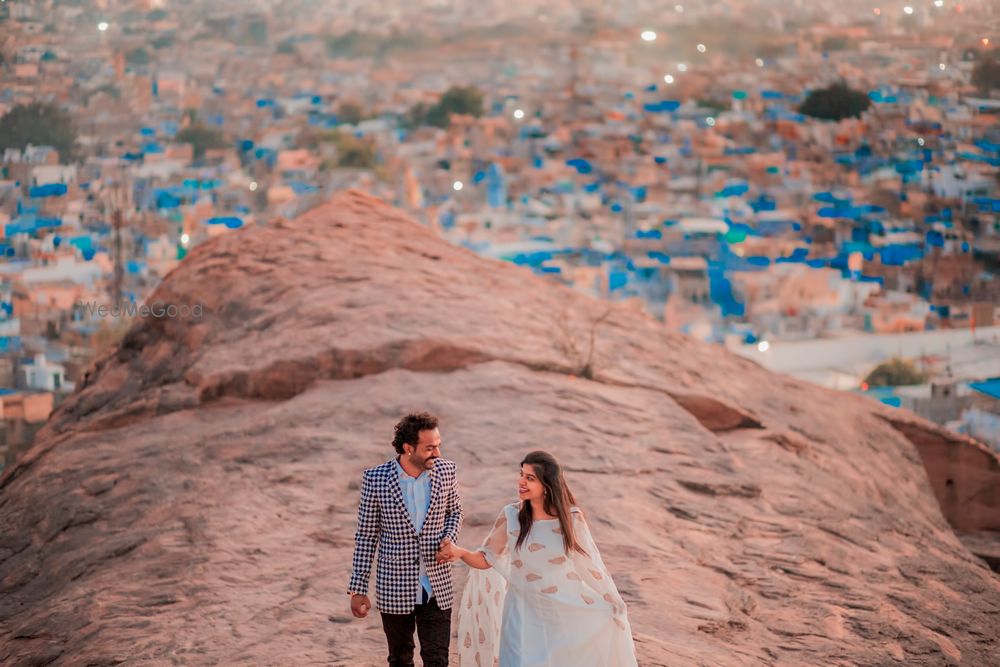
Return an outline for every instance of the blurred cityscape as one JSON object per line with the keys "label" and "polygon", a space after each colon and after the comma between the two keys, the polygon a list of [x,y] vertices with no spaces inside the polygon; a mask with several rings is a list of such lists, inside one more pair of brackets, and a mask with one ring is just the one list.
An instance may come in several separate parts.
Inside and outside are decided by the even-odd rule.
{"label": "blurred cityscape", "polygon": [[730,349],[778,371],[905,408],[1000,449],[1000,7],[995,1],[724,0],[719,2],[421,0],[373,3],[356,0],[6,0],[0,3],[0,408],[9,463],[99,354],[119,340],[161,279],[201,242],[279,217],[293,217],[346,187],[386,199],[454,244],[658,318],[668,328]]}

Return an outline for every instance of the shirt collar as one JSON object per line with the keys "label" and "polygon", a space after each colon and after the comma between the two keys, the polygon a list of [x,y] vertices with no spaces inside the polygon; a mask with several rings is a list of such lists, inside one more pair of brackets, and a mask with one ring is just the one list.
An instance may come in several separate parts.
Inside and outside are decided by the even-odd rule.
{"label": "shirt collar", "polygon": [[429,477],[431,471],[424,470],[415,478],[409,475],[401,466],[399,458],[397,456],[394,460],[398,477],[399,477],[400,481],[417,481]]}

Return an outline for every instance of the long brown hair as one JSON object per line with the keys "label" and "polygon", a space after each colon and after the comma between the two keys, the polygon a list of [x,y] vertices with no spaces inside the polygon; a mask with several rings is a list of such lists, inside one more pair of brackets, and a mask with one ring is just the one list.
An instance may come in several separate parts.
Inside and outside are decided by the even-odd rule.
{"label": "long brown hair", "polygon": [[[577,503],[564,478],[560,465],[552,455],[543,451],[533,451],[526,455],[520,465],[531,465],[546,491],[544,498],[544,509],[547,514],[557,516],[562,532],[565,553],[574,550],[586,555],[586,550],[577,542],[569,510]],[[524,501],[521,505],[518,515],[520,527],[520,533],[516,541],[515,550],[519,550],[522,544],[526,540],[534,519],[532,513],[531,501]]]}

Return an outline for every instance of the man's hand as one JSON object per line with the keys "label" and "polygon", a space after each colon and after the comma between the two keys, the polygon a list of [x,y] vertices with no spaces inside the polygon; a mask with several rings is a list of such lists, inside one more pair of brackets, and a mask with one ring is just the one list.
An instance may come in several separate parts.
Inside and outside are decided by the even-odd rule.
{"label": "man's hand", "polygon": [[450,563],[460,559],[460,550],[448,537],[442,540],[436,556],[436,560],[438,564]]}
{"label": "man's hand", "polygon": [[370,601],[367,595],[355,594],[351,598],[351,610],[353,615],[357,618],[365,618],[368,614],[371,607]]}

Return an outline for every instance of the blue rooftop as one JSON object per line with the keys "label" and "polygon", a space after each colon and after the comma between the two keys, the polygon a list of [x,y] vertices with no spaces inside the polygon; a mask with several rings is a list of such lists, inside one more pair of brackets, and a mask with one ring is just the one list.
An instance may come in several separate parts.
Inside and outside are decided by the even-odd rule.
{"label": "blue rooftop", "polygon": [[969,383],[969,387],[974,390],[998,400],[1000,400],[1000,377],[996,377],[980,382]]}

